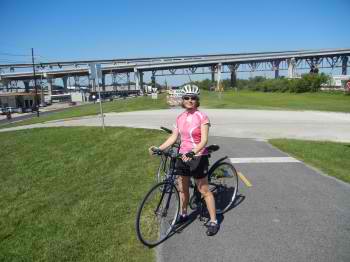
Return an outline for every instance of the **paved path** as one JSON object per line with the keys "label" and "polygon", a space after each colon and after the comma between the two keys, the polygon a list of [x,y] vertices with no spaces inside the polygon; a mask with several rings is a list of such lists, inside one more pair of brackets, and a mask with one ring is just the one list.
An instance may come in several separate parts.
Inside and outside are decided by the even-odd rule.
{"label": "paved path", "polygon": [[[262,110],[240,110],[218,109],[203,109],[208,115],[212,123],[210,134],[216,136],[246,138],[257,138],[261,139],[278,138],[288,138],[318,140],[324,140],[350,142],[350,113],[340,113],[309,111],[284,111]],[[137,127],[159,129],[159,126],[166,126],[170,127],[174,124],[176,116],[183,111],[180,109],[139,111],[121,113],[106,113],[105,122],[107,126],[120,126]],[[48,122],[44,124],[38,124],[22,127],[3,129],[1,131],[41,127],[66,126],[99,126],[101,123],[99,116],[90,116],[81,118]]]}
{"label": "paved path", "polygon": [[[235,165],[253,185],[249,189],[241,183],[239,191],[242,200],[238,205],[223,216],[219,233],[213,237],[207,237],[201,221],[195,220],[179,233],[174,235],[157,248],[158,261],[176,262],[180,261],[184,262],[221,261],[219,262],[288,261],[342,262],[350,261],[350,186],[334,179],[323,175],[301,163],[248,163]],[[276,157],[285,157],[286,155],[263,141],[258,141],[251,139],[242,139],[215,137],[210,137],[210,142],[221,145],[221,150],[216,153],[216,157],[226,155],[233,158]]]}
{"label": "paved path", "polygon": [[[35,112],[31,112],[33,113],[13,113],[12,115],[12,119],[9,121],[6,116],[7,115],[0,115],[0,125],[9,123],[10,121],[11,123],[24,120],[37,117],[37,113]],[[58,112],[63,111],[68,108],[74,107],[69,105],[69,103],[58,103],[45,107],[41,107],[40,110],[40,116],[49,115],[49,114]],[[82,105],[76,105],[78,106],[73,106],[75,107],[80,106]]]}

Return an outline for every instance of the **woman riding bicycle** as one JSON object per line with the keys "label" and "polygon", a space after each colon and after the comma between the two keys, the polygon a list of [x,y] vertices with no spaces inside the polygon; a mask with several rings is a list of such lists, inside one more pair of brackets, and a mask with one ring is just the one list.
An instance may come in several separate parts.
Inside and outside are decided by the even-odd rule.
{"label": "woman riding bicycle", "polygon": [[[180,196],[180,212],[179,223],[187,222],[188,218],[187,209],[189,201],[189,194],[190,176],[194,177],[198,189],[204,198],[211,219],[207,225],[207,236],[215,235],[219,229],[219,225],[216,218],[216,211],[214,197],[212,193],[209,189],[208,180],[208,153],[205,147],[207,143],[210,124],[209,120],[206,114],[198,110],[199,104],[199,90],[197,86],[191,85],[186,85],[182,90],[182,107],[187,109],[176,118],[176,125],[171,135],[158,149],[163,150],[174,144],[177,140],[179,135],[181,140],[179,153],[182,154],[182,158],[177,160],[176,165],[176,173],[178,176],[178,181]],[[152,146],[149,150],[151,154],[156,147]]]}

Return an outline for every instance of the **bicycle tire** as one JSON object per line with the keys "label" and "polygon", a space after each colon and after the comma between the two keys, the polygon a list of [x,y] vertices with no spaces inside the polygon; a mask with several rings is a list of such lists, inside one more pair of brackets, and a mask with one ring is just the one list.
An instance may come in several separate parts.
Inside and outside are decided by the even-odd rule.
{"label": "bicycle tire", "polygon": [[234,203],[238,190],[238,175],[236,170],[232,164],[227,162],[222,162],[217,165],[209,174],[210,181],[209,185],[210,191],[214,194],[216,209],[216,213],[219,214],[225,213],[232,205]]}
{"label": "bicycle tire", "polygon": [[167,182],[161,182],[152,187],[146,195],[138,208],[136,219],[136,231],[138,239],[146,246],[152,247],[157,245],[167,238],[174,227],[180,210],[180,200],[178,191],[174,184]]}

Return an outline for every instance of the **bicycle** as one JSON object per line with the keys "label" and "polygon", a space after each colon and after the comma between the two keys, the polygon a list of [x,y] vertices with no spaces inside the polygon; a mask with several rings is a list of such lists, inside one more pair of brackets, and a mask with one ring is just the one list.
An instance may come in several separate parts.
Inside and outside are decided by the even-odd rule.
{"label": "bicycle", "polygon": [[[161,160],[157,171],[157,175],[156,180],[158,183],[164,180],[168,173],[170,168],[171,159],[170,157],[163,154],[164,155],[160,155]],[[178,153],[180,145],[180,141],[178,140],[172,145],[171,150],[172,150],[177,153]],[[164,131],[170,134],[172,133],[172,130],[169,129],[165,127],[161,126],[160,128]]]}
{"label": "bicycle", "polygon": [[[179,215],[180,207],[180,199],[176,181],[176,174],[175,165],[176,159],[181,158],[181,154],[179,154],[177,145],[165,151],[156,150],[153,152],[161,157],[161,161],[160,166],[165,166],[163,161],[168,161],[168,167],[162,180],[152,187],[145,196],[138,209],[136,219],[136,231],[138,239],[146,246],[153,247],[164,241],[174,229]],[[219,158],[209,169],[208,173],[209,189],[213,192],[215,200],[217,214],[222,214],[231,208],[234,202],[238,191],[238,178],[237,171],[231,163],[225,161],[228,157]],[[206,206],[205,202],[197,188],[192,181],[190,187],[194,189],[189,202],[190,209],[199,212],[199,219],[203,222],[206,211]],[[207,147],[209,155],[220,149],[218,145],[211,145]],[[167,128],[167,132],[172,131]]]}

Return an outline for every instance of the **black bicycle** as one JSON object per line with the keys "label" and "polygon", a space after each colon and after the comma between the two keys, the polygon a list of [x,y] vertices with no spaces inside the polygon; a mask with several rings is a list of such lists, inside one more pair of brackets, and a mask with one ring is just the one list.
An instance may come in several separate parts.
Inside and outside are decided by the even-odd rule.
{"label": "black bicycle", "polygon": [[[182,156],[178,152],[178,145],[176,142],[175,145],[166,151],[155,150],[154,153],[161,156],[160,169],[158,169],[157,178],[159,182],[151,188],[142,201],[138,209],[136,219],[136,230],[138,239],[145,245],[151,247],[155,246],[165,240],[174,229],[179,215],[180,205],[180,199],[177,187],[175,164],[176,160]],[[214,195],[216,207],[216,213],[221,214],[227,211],[234,203],[238,189],[238,177],[237,172],[233,165],[226,161],[227,156],[216,161],[210,168],[208,172],[208,176],[209,186]],[[193,188],[189,203],[190,208],[198,212],[200,220],[204,220],[205,215],[207,211],[205,202],[197,188],[192,181],[191,186]],[[207,147],[209,155],[220,149],[218,145],[211,145]],[[166,131],[171,132],[169,129],[161,128]]]}

